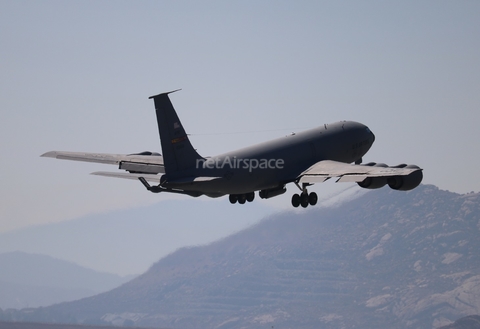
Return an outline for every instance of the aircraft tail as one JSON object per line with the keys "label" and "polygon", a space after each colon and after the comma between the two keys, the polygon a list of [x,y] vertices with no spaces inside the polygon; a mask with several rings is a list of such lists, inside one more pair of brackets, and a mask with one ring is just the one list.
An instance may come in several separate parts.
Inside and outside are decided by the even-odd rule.
{"label": "aircraft tail", "polygon": [[195,168],[198,159],[203,159],[192,146],[186,133],[170,100],[168,94],[172,93],[179,90],[165,93],[149,97],[149,100],[153,98],[155,106],[158,126],[166,174],[172,174],[175,172],[191,168]]}

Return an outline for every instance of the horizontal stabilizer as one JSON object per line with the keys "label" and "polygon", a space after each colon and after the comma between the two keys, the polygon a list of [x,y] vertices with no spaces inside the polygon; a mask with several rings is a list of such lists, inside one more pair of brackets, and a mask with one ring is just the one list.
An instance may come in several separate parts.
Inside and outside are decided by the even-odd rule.
{"label": "horizontal stabilizer", "polygon": [[155,183],[156,184],[160,184],[161,175],[143,174],[120,173],[114,172],[93,172],[92,175],[128,179],[134,180],[138,180],[150,191],[155,193],[164,192],[188,195],[193,197],[197,197],[203,194],[203,193],[195,191],[186,191],[182,189],[178,189],[164,188],[159,185],[157,186],[150,186],[147,182]]}
{"label": "horizontal stabilizer", "polygon": [[161,176],[152,174],[141,174],[123,173],[113,172],[97,171],[99,172],[94,172],[90,174],[95,175],[107,177],[119,178],[135,180],[139,180],[140,177],[144,178],[146,181],[154,183],[159,184]]}
{"label": "horizontal stabilizer", "polygon": [[[121,178],[126,179],[137,180],[140,178],[144,178],[146,181],[158,184],[160,183],[161,176],[153,174],[131,173],[123,173],[113,172],[100,171],[91,173],[93,175],[108,177]],[[189,184],[194,183],[211,181],[221,179],[221,177],[215,177],[193,176],[184,177],[170,181],[168,183],[183,184]]]}

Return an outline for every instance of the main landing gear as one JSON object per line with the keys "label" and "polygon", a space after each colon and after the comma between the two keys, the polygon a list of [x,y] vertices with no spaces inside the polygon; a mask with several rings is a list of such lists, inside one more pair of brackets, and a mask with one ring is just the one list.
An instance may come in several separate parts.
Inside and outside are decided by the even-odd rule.
{"label": "main landing gear", "polygon": [[233,194],[229,195],[229,199],[230,203],[234,204],[238,201],[239,204],[245,204],[246,201],[251,202],[253,201],[255,197],[255,193],[253,192],[249,192],[251,193],[243,194]]}
{"label": "main landing gear", "polygon": [[304,208],[305,208],[309,205],[313,206],[317,204],[318,198],[317,194],[314,192],[308,193],[307,188],[305,188],[309,185],[307,183],[303,183],[301,188],[297,183],[295,183],[299,189],[303,192],[300,194],[295,194],[292,196],[292,200],[291,200],[293,207],[299,207],[300,205]]}

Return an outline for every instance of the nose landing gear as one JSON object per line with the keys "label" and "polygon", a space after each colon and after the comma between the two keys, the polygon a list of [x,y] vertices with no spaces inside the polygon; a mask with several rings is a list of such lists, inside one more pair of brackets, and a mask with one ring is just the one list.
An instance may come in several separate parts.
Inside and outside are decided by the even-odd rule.
{"label": "nose landing gear", "polygon": [[307,183],[303,183],[301,188],[296,182],[297,187],[303,192],[300,194],[295,194],[292,196],[292,200],[291,200],[293,207],[299,207],[300,205],[304,208],[305,208],[309,205],[313,206],[317,204],[318,198],[317,194],[314,192],[308,193],[307,188],[308,184]]}

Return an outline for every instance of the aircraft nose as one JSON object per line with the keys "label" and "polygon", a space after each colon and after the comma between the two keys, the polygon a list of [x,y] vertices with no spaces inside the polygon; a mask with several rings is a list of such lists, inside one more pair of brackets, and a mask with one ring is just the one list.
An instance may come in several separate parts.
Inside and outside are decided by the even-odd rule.
{"label": "aircraft nose", "polygon": [[367,127],[365,127],[368,133],[370,133],[371,137],[371,144],[373,144],[375,140],[375,136],[371,130]]}

